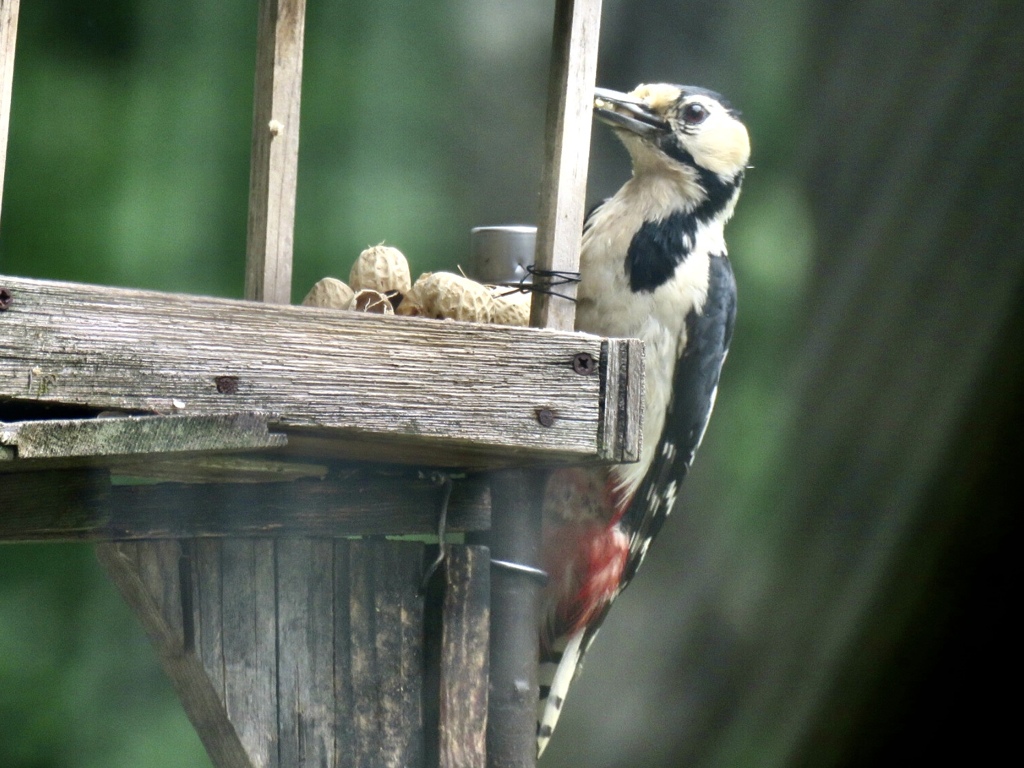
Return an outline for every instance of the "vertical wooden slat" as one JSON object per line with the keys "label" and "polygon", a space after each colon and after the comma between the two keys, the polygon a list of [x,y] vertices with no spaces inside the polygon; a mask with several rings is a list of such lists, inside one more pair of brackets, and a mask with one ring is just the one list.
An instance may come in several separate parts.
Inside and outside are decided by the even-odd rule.
{"label": "vertical wooden slat", "polygon": [[290,303],[295,202],[297,175],[305,0],[260,0],[258,29],[250,184],[245,294],[247,299],[279,303]]}
{"label": "vertical wooden slat", "polygon": [[[601,9],[601,0],[558,0],[556,7],[549,83],[545,149],[535,263],[538,269],[565,272],[578,272],[581,233],[585,212],[585,199]],[[534,293],[531,318],[532,326],[570,330],[574,329],[575,307],[573,302],[539,293]],[[575,297],[575,286],[571,284],[557,287],[559,293]]]}
{"label": "vertical wooden slat", "polygon": [[355,703],[353,687],[353,662],[351,622],[353,583],[351,575],[351,548],[356,543],[348,540],[334,540],[334,558],[332,575],[333,581],[334,660],[333,683],[335,698],[335,721],[334,740],[337,759],[333,765],[344,766],[356,764],[353,759],[342,760],[340,756],[350,756],[354,754],[357,737],[355,722]]}
{"label": "vertical wooden slat", "polygon": [[222,576],[224,588],[222,598],[225,705],[227,714],[247,752],[253,768],[275,768],[280,765],[276,735],[278,726],[277,693],[277,669],[274,541],[261,539],[226,539],[222,544]]}
{"label": "vertical wooden slat", "polygon": [[486,760],[486,736],[489,668],[490,576],[490,557],[486,548],[477,546],[451,546],[445,564],[445,590],[442,608],[442,633],[440,653],[439,710],[439,768],[484,768]]}
{"label": "vertical wooden slat", "polygon": [[194,539],[192,544],[194,604],[195,650],[221,700],[224,700],[224,669],[222,611],[221,541],[216,539]]}
{"label": "vertical wooden slat", "polygon": [[354,766],[422,766],[424,758],[423,710],[422,706],[424,597],[418,591],[422,571],[423,545],[418,543],[370,540],[352,542],[350,564],[351,586],[349,651],[351,655],[351,670],[354,731],[351,750],[338,749],[339,754],[350,754]]}
{"label": "vertical wooden slat", "polygon": [[15,55],[17,26],[20,0],[0,0],[0,214],[2,214],[2,204],[10,111]]}
{"label": "vertical wooden slat", "polygon": [[285,538],[278,541],[276,549],[277,562],[279,743],[280,764],[292,768],[312,768],[331,765],[334,753],[334,688],[333,545],[330,540],[303,538]]}

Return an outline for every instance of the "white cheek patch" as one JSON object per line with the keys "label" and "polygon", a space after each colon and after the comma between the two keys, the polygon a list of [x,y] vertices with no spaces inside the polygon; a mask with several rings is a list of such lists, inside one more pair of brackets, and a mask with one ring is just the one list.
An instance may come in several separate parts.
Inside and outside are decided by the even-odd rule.
{"label": "white cheek patch", "polygon": [[745,168],[750,156],[750,144],[749,135],[744,125],[726,113],[716,111],[705,123],[699,132],[686,142],[687,148],[699,164],[711,171],[726,177],[731,177]]}

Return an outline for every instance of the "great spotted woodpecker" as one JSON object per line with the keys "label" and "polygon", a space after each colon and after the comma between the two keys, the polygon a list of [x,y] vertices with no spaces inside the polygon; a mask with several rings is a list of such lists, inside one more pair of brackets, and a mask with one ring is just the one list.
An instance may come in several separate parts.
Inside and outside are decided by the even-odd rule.
{"label": "great spotted woodpecker", "polygon": [[543,752],[556,724],[567,691],[613,600],[634,576],[650,544],[676,502],[677,492],[701,441],[715,401],[720,373],[733,332],[736,298],[734,276],[727,257],[723,231],[734,210],[750,153],[749,136],[738,114],[720,94],[698,87],[659,84],[639,86],[629,94],[597,89],[594,114],[611,127],[630,153],[633,175],[614,196],[597,206],[588,216],[583,231],[576,328],[607,337],[639,338],[645,342],[645,394],[641,461],[602,469],[569,468],[552,473],[544,503],[543,564],[550,577],[543,598],[541,637],[541,703],[538,721],[538,754]]}

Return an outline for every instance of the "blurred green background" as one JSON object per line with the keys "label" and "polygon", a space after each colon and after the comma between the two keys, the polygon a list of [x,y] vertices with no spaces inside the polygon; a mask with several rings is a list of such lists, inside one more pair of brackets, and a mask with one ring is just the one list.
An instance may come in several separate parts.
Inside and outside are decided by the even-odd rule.
{"label": "blurred green background", "polygon": [[[644,80],[701,84],[725,93],[744,113],[754,140],[753,168],[727,239],[740,286],[740,317],[714,420],[679,507],[636,582],[613,610],[571,694],[545,766],[882,766],[966,749],[980,762],[1009,744],[1009,710],[996,699],[1011,664],[1010,513],[1019,506],[1022,367],[1024,18],[1019,2],[900,4],[881,2],[605,0],[598,83],[625,90]],[[0,235],[0,273],[237,297],[242,296],[256,11],[252,0],[23,0]],[[383,240],[404,250],[416,272],[465,265],[471,226],[535,221],[553,4],[550,0],[339,3],[310,1],[307,12],[293,300],[324,275],[344,276],[358,251]],[[201,766],[209,763],[142,633],[84,545],[0,545],[0,768]],[[590,201],[612,194],[630,172],[622,149],[598,126],[592,145]]]}

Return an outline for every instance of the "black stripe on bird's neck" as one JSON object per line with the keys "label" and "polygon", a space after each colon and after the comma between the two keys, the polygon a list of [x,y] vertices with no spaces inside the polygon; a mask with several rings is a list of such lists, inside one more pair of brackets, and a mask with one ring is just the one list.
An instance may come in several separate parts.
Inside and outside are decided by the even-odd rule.
{"label": "black stripe on bird's neck", "polygon": [[725,208],[743,178],[742,170],[731,178],[725,180],[718,174],[698,164],[692,154],[682,146],[675,134],[670,134],[667,138],[659,142],[659,148],[670,158],[695,171],[698,176],[697,182],[704,192],[705,198],[694,212],[702,212],[704,221],[709,220]]}
{"label": "black stripe on bird's neck", "polygon": [[658,142],[659,149],[668,157],[696,173],[696,182],[703,194],[697,205],[680,203],[680,208],[662,219],[645,222],[633,237],[627,252],[625,268],[633,292],[652,292],[671,278],[677,266],[685,260],[695,245],[696,233],[700,226],[713,220],[720,215],[732,201],[743,180],[744,170],[740,171],[730,178],[724,179],[718,174],[698,164],[693,156],[680,142],[676,134],[668,134]]}
{"label": "black stripe on bird's neck", "polygon": [[716,174],[696,166],[691,155],[687,164],[697,169],[705,197],[697,206],[690,209],[682,208],[659,220],[646,221],[634,235],[627,250],[625,268],[632,292],[652,292],[669,280],[694,247],[698,228],[721,214],[732,199],[742,180],[742,171],[730,181],[724,181]]}

